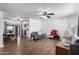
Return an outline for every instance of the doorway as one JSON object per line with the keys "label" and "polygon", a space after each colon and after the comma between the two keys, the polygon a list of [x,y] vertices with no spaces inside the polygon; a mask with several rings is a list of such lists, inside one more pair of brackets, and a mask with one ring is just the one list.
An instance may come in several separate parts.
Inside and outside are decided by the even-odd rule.
{"label": "doorway", "polygon": [[21,31],[20,26],[21,25],[15,25],[15,27],[16,39],[17,39],[19,35],[19,38],[21,34],[20,33],[20,29]]}

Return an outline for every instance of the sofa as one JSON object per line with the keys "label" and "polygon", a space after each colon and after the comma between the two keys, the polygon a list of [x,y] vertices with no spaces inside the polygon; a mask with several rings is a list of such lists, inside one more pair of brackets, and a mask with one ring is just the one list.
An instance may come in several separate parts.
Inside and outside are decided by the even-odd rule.
{"label": "sofa", "polygon": [[73,35],[71,38],[70,51],[70,55],[79,55],[79,37],[77,35]]}
{"label": "sofa", "polygon": [[43,34],[39,32],[32,32],[31,35],[31,39],[34,40],[38,40],[42,38],[45,38],[46,36],[46,34]]}
{"label": "sofa", "polygon": [[70,55],[79,55],[79,43],[75,43],[77,44],[70,44]]}

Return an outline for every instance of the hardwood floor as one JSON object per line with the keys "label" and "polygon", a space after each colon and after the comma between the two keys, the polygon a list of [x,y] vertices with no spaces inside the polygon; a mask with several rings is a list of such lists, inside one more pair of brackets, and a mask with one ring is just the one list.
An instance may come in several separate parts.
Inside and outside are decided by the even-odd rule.
{"label": "hardwood floor", "polygon": [[13,41],[6,43],[5,43],[3,48],[0,48],[0,54],[4,55],[8,55],[6,54],[11,55],[55,55],[55,52],[56,48],[55,50],[56,46],[56,41],[52,39],[42,39],[35,41],[31,41],[25,38],[22,38],[18,43],[14,41]]}

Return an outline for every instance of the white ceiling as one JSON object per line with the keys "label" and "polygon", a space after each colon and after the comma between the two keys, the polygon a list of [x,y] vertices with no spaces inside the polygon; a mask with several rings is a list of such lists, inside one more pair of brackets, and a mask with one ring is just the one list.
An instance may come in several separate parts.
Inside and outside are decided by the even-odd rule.
{"label": "white ceiling", "polygon": [[63,16],[61,17],[70,15],[74,14],[75,4],[73,3],[0,3],[0,10],[4,11],[5,15],[5,17],[22,17],[26,18],[27,17],[38,17],[35,15],[39,13],[43,10],[46,10],[48,12],[54,12],[55,13],[55,17],[59,17]]}

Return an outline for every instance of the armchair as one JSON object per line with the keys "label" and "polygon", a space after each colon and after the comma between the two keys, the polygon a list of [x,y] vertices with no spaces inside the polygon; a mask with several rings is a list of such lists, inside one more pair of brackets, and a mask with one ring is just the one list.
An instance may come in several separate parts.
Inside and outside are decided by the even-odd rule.
{"label": "armchair", "polygon": [[50,38],[58,39],[59,41],[59,36],[57,32],[57,30],[52,30],[50,34]]}
{"label": "armchair", "polygon": [[37,33],[39,32],[32,32],[31,35],[31,39],[36,40],[40,39],[41,37],[42,36]]}

